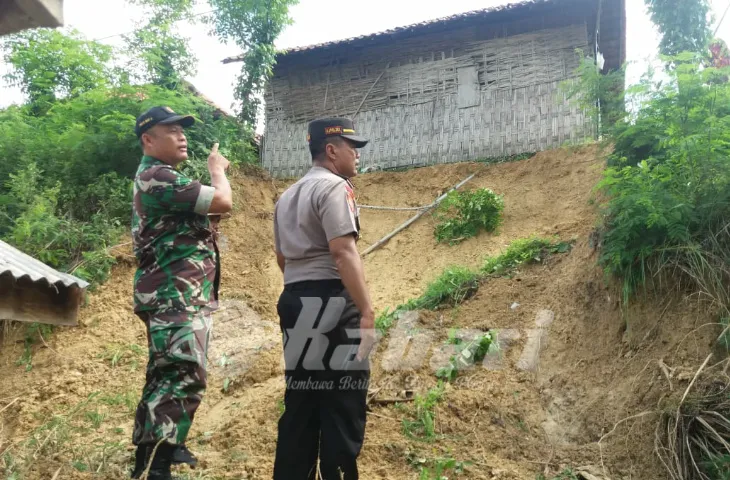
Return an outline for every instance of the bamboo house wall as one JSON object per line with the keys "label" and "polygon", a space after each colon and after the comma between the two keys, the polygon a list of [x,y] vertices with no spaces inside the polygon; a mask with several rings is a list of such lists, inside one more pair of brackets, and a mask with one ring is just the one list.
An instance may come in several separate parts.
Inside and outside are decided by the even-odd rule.
{"label": "bamboo house wall", "polygon": [[372,141],[361,152],[360,166],[386,168],[465,161],[544,150],[590,137],[592,130],[584,112],[568,103],[559,89],[560,82],[571,78],[580,60],[576,48],[592,55],[594,38],[588,18],[579,16],[566,25],[551,27],[542,19],[531,19],[494,29],[476,25],[448,32],[438,32],[406,38],[401,41],[378,46],[356,48],[348,53],[309,55],[297,61],[280,62],[266,92],[266,126],[262,151],[262,165],[276,177],[299,177],[312,165],[306,140],[307,123],[314,118],[333,115],[355,116],[356,131]]}

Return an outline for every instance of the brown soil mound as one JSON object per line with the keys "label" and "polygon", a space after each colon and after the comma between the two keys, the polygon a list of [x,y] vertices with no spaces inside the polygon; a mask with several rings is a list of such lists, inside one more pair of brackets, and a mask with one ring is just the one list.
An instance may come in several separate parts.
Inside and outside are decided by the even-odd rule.
{"label": "brown soil mound", "polygon": [[[435,438],[430,443],[406,437],[401,420],[412,420],[413,404],[372,406],[361,461],[362,479],[419,479],[419,466],[445,456],[469,463],[462,474],[448,473],[449,478],[500,479],[533,479],[539,474],[554,475],[568,465],[595,475],[587,478],[666,479],[652,452],[655,408],[672,381],[672,390],[685,389],[692,371],[707,354],[716,327],[702,325],[707,317],[696,304],[675,296],[644,299],[621,312],[615,288],[605,283],[588,240],[597,216],[588,199],[602,169],[602,158],[595,147],[543,152],[526,161],[490,166],[468,163],[431,167],[402,172],[365,174],[354,179],[359,203],[372,205],[417,206],[426,204],[473,172],[478,174],[464,188],[487,187],[505,196],[505,222],[498,235],[483,234],[455,246],[439,245],[433,239],[433,222],[429,214],[365,258],[366,273],[378,311],[419,295],[428,282],[449,265],[479,266],[485,256],[496,254],[513,240],[537,234],[577,240],[573,250],[507,276],[483,283],[475,296],[457,309],[419,313],[415,331],[432,331],[431,347],[420,352],[429,360],[409,371],[389,372],[382,361],[392,350],[397,330],[381,342],[373,362],[373,388],[380,398],[396,398],[408,390],[420,395],[436,385],[434,373],[450,327],[516,332],[516,340],[503,346],[496,364],[463,372],[445,391],[435,410]],[[24,470],[23,479],[50,479],[60,469],[58,479],[123,479],[131,454],[131,422],[145,372],[144,329],[131,311],[132,264],[127,246],[118,252],[123,261],[106,284],[90,296],[78,327],[60,329],[32,351],[32,369],[17,361],[24,353],[22,341],[3,344],[0,361],[4,374],[0,390],[0,466]],[[270,478],[283,385],[275,305],[282,282],[272,249],[271,215],[276,197],[290,183],[274,181],[257,171],[235,176],[236,212],[224,225],[222,295],[227,308],[216,317],[211,355],[211,385],[195,421],[189,444],[203,462],[188,478]],[[362,251],[415,213],[362,210]],[[534,321],[547,310],[555,316],[541,341],[535,370],[520,368],[538,327]],[[666,376],[658,361],[672,369]]]}

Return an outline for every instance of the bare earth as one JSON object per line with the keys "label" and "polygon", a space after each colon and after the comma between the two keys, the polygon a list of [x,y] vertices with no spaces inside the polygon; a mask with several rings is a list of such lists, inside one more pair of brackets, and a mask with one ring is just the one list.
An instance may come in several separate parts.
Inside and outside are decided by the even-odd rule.
{"label": "bare earth", "polygon": [[[449,478],[498,479],[535,479],[538,474],[555,475],[568,466],[599,479],[663,479],[668,477],[653,454],[655,416],[647,413],[622,422],[625,418],[653,410],[670,387],[658,364],[659,358],[676,369],[673,390],[686,388],[692,370],[708,353],[714,331],[710,319],[697,304],[677,296],[640,299],[621,312],[617,286],[605,281],[589,238],[599,218],[590,198],[603,169],[603,157],[596,147],[589,146],[541,153],[528,160],[492,166],[471,163],[437,166],[396,173],[378,172],[358,176],[354,182],[361,205],[423,206],[473,172],[477,176],[463,188],[487,187],[505,196],[504,224],[498,235],[482,234],[456,246],[436,245],[430,214],[365,258],[366,274],[377,310],[392,307],[420,294],[428,283],[449,265],[480,266],[485,256],[498,254],[513,240],[536,234],[576,241],[573,249],[510,275],[483,283],[475,296],[456,309],[420,313],[408,331],[432,333],[418,353],[423,358],[409,371],[390,371],[385,360],[405,329],[397,329],[380,342],[374,361],[371,390],[378,390],[378,398],[396,398],[408,390],[420,395],[436,385],[434,373],[450,328],[510,331],[517,337],[506,344],[490,368],[474,368],[449,385],[435,412],[435,442],[412,440],[403,434],[402,419],[412,419],[412,404],[372,406],[360,466],[363,479],[419,479],[418,461],[449,457],[469,463],[462,474],[448,473]],[[63,328],[32,349],[32,369],[18,361],[24,353],[22,338],[6,338],[0,353],[0,472],[14,463],[26,474],[11,478],[34,480],[63,479],[124,479],[133,451],[130,442],[133,411],[142,387],[146,360],[144,327],[131,311],[133,263],[129,244],[114,250],[120,261],[107,284],[90,294],[77,328]],[[188,479],[271,479],[277,424],[284,387],[281,371],[281,344],[275,307],[282,282],[274,257],[271,217],[276,197],[290,182],[275,181],[252,168],[234,175],[236,214],[223,224],[222,295],[226,308],[214,318],[210,387],[194,423],[188,446],[202,459],[197,470],[178,469]],[[362,209],[362,251],[414,214]],[[531,347],[536,351],[533,370],[518,369]],[[552,322],[538,333],[548,311]]]}

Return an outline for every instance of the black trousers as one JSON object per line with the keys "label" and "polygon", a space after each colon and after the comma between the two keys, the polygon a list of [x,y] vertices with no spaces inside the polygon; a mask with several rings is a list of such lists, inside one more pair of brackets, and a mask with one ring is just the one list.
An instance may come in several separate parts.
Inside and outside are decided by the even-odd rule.
{"label": "black trousers", "polygon": [[340,280],[302,282],[285,286],[277,306],[283,336],[286,370],[285,410],[279,421],[273,480],[317,480],[317,458],[322,480],[358,480],[357,460],[363,443],[366,423],[366,399],[370,372],[368,362],[351,362],[359,344],[359,337],[351,338],[359,329],[360,313]]}

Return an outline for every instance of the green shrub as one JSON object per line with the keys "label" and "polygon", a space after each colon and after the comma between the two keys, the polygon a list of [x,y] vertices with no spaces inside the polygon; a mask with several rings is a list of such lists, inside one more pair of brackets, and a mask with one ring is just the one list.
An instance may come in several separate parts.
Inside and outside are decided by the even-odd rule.
{"label": "green shrub", "polygon": [[683,63],[670,72],[672,81],[667,84],[646,81],[637,88],[642,107],[635,121],[626,123],[616,129],[620,141],[614,157],[614,166],[607,169],[597,189],[603,195],[600,262],[607,272],[623,279],[625,300],[650,278],[669,266],[691,281],[694,288],[709,296],[727,308],[728,294],[718,297],[718,284],[730,280],[726,261],[730,255],[724,253],[730,242],[726,226],[730,221],[730,128],[730,84],[717,82],[717,77],[724,73],[713,68],[698,69],[698,65]]}
{"label": "green shrub", "polygon": [[55,103],[46,113],[37,116],[30,107],[12,107],[0,111],[0,158],[13,159],[0,165],[0,238],[53,267],[76,275],[96,284],[104,281],[113,262],[106,249],[117,244],[128,227],[131,217],[131,182],[142,154],[133,129],[136,116],[151,105],[168,105],[176,111],[194,114],[199,121],[187,131],[190,158],[182,170],[193,177],[208,182],[206,160],[212,144],[219,141],[221,151],[234,165],[256,160],[250,142],[251,134],[233,119],[219,116],[211,105],[186,91],[172,91],[153,86],[126,86],[115,89],[95,89]]}
{"label": "green shrub", "polygon": [[612,130],[613,125],[624,117],[625,113],[624,93],[625,73],[624,67],[604,74],[596,68],[595,60],[591,56],[586,56],[582,49],[576,49],[575,53],[580,59],[574,77],[561,83],[560,89],[565,98],[586,114],[594,139]]}
{"label": "green shrub", "polygon": [[495,194],[491,189],[480,188],[470,192],[451,191],[439,205],[434,215],[438,223],[435,228],[434,234],[438,242],[447,242],[454,244],[468,238],[476,236],[480,231],[495,232],[502,223],[502,214],[504,207],[503,196]]}

